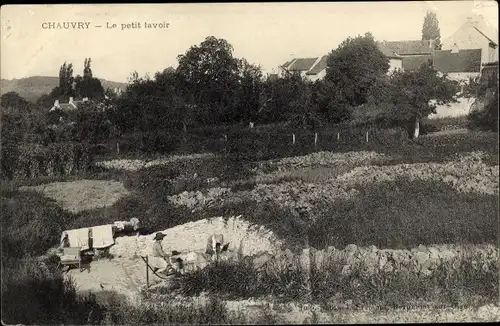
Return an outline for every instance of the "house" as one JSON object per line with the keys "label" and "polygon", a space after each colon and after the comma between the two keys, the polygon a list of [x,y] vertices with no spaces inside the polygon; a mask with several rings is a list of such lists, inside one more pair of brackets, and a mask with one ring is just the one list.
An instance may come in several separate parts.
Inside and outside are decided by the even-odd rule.
{"label": "house", "polygon": [[397,68],[399,68],[405,71],[409,71],[417,69],[423,64],[432,60],[432,41],[428,40],[409,40],[405,41],[387,41],[377,42],[377,45],[380,50],[390,58],[390,72]]}
{"label": "house", "polygon": [[280,66],[281,76],[288,73],[300,73],[301,76],[311,81],[315,81],[323,78],[326,74],[327,60],[327,56],[325,55],[321,57],[301,58],[295,58],[287,62]]}
{"label": "house", "polygon": [[403,58],[403,57],[398,54],[395,52],[389,47],[384,46],[383,43],[378,42],[377,45],[379,49],[389,60],[389,69],[387,73],[387,74],[391,74],[393,72],[397,69],[403,70],[402,66]]}
{"label": "house", "polygon": [[306,71],[306,77],[312,81],[320,80],[326,76],[327,61],[328,57],[326,54],[319,59],[307,73]]}
{"label": "house", "polygon": [[59,100],[55,100],[54,104],[50,110],[49,111],[51,112],[58,109],[64,111],[72,111],[77,109],[80,103],[88,101],[88,97],[84,98],[80,101],[75,101],[74,102],[73,97],[70,97],[68,103],[59,103]]}
{"label": "house", "polygon": [[451,50],[435,50],[434,55],[433,64],[435,69],[443,74],[447,74],[449,79],[461,82],[468,81],[470,77],[474,78],[480,76],[482,66],[481,62],[482,58],[482,49],[473,49],[459,50],[453,49]]}
{"label": "house", "polygon": [[498,31],[493,27],[488,25],[484,20],[482,16],[477,16],[475,17],[468,17],[465,23],[451,36],[442,40],[442,50],[449,50],[454,49],[455,51],[465,49],[482,49],[481,63],[483,64],[498,61]]}

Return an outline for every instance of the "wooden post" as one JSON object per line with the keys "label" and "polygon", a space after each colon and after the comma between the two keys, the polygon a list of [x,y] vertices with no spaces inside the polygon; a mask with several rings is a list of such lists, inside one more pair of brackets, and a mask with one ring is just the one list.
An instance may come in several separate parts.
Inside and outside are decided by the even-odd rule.
{"label": "wooden post", "polygon": [[318,134],[316,131],[315,136],[315,138],[314,143],[316,149],[317,146],[318,138]]}
{"label": "wooden post", "polygon": [[338,141],[340,137],[340,133],[338,131],[337,136],[337,141]]}
{"label": "wooden post", "polygon": [[369,138],[368,137],[368,131],[366,131],[366,141],[367,143]]}
{"label": "wooden post", "polygon": [[148,254],[146,257],[146,277],[147,289],[149,289],[149,265]]}
{"label": "wooden post", "polygon": [[295,134],[293,134],[292,137],[292,143],[294,146],[295,142]]}
{"label": "wooden post", "polygon": [[116,144],[117,151],[118,155],[120,152],[119,144],[118,140]]}

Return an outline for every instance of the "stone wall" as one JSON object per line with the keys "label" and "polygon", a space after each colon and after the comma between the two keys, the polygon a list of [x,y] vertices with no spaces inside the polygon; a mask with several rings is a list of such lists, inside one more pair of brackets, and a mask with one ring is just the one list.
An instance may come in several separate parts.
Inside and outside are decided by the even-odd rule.
{"label": "stone wall", "polygon": [[315,266],[319,269],[330,267],[341,269],[342,274],[348,275],[355,269],[361,268],[363,273],[371,274],[381,272],[394,272],[399,271],[426,275],[430,275],[441,265],[446,264],[448,268],[457,268],[465,258],[478,268],[487,268],[487,264],[498,260],[498,249],[492,245],[481,245],[459,246],[454,245],[422,246],[408,250],[379,249],[374,246],[363,248],[351,244],[344,249],[337,249],[331,246],[324,250],[304,249],[300,255],[294,255],[288,249],[262,263],[261,255],[255,255],[254,260],[258,265],[291,263],[297,266]]}

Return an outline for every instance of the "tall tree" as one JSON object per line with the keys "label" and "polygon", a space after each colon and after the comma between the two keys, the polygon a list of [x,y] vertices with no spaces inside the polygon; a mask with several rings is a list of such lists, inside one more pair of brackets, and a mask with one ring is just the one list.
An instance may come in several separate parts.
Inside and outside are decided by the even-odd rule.
{"label": "tall tree", "polygon": [[365,35],[347,39],[340,44],[337,49],[333,50],[329,55],[327,61],[327,68],[325,81],[331,83],[334,88],[338,90],[336,97],[339,101],[344,102],[348,105],[353,106],[357,106],[365,103],[370,92],[373,86],[379,78],[387,73],[389,68],[389,59],[379,50],[371,33],[365,33]]}
{"label": "tall tree", "polygon": [[74,96],[74,92],[73,83],[74,82],[73,75],[73,66],[70,62],[68,65],[65,61],[60,68],[59,77],[59,87],[55,89],[51,92],[52,97],[67,99],[68,98]]}
{"label": "tall tree", "polygon": [[436,13],[432,12],[433,11],[428,11],[424,19],[422,30],[422,40],[434,40],[434,49],[440,50],[442,46],[440,40],[440,31],[439,24]]}
{"label": "tall tree", "polygon": [[230,95],[238,83],[238,60],[232,56],[233,48],[226,40],[209,36],[198,46],[193,46],[183,55],[178,56],[179,65],[177,69],[185,84],[183,88],[189,91],[187,101],[204,109],[204,121],[213,123],[218,121],[221,117],[221,111],[231,104],[232,99]]}
{"label": "tall tree", "polygon": [[105,91],[99,79],[93,77],[91,66],[91,58],[85,58],[84,62],[83,77],[79,75],[75,78],[75,94],[77,98],[83,97],[87,97],[90,99],[94,99],[98,100],[103,98]]}

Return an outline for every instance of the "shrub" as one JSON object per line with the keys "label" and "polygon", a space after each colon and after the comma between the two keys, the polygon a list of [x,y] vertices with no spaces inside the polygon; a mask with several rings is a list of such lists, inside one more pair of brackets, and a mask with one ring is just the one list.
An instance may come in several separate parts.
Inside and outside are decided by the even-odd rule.
{"label": "shrub", "polygon": [[314,216],[315,222],[309,227],[309,239],[312,246],[320,248],[331,245],[338,247],[343,247],[351,243],[362,246],[374,245],[387,248],[410,247],[440,243],[475,244],[496,242],[496,222],[498,214],[498,195],[486,195],[458,193],[448,185],[438,182],[411,180],[402,178],[395,181],[379,183],[358,189],[361,193],[356,198],[318,206]]}
{"label": "shrub", "polygon": [[193,325],[216,324],[241,324],[246,323],[246,318],[241,314],[230,312],[220,298],[210,296],[207,303],[196,305],[192,299],[185,302],[175,302],[174,300],[166,299],[155,300],[155,304],[143,303],[138,306],[133,306],[127,303],[123,300],[115,300],[111,301],[106,305],[107,309],[107,318],[106,322],[115,324],[124,325],[165,324],[163,325],[193,324]]}
{"label": "shrub", "polygon": [[224,296],[242,298],[257,297],[270,295],[286,301],[301,301],[308,297],[309,290],[306,285],[306,275],[310,274],[311,298],[314,302],[339,304],[351,300],[355,306],[386,308],[406,308],[418,306],[441,306],[458,307],[484,305],[495,301],[498,293],[498,267],[495,260],[483,261],[481,257],[466,251],[463,256],[454,258],[441,264],[429,276],[400,269],[392,271],[381,271],[369,274],[364,272],[367,267],[362,260],[356,265],[352,266],[349,275],[343,272],[344,266],[348,263],[345,256],[339,260],[334,260],[327,256],[322,266],[311,265],[310,271],[305,271],[295,259],[287,262],[273,261],[258,271],[254,266],[238,261],[224,262],[207,266],[204,270],[198,271],[181,279],[181,293],[192,295],[207,291],[211,296],[218,297]]}
{"label": "shrub", "polygon": [[93,146],[87,144],[67,142],[65,143],[55,143],[44,146],[38,144],[28,143],[18,144],[18,150],[12,150],[8,147],[1,152],[6,153],[2,163],[9,167],[4,169],[6,174],[10,179],[15,178],[35,178],[41,176],[51,176],[58,175],[62,176],[74,174],[77,172],[86,172],[91,170],[94,157]]}
{"label": "shrub", "polygon": [[214,294],[226,294],[232,296],[254,296],[258,294],[259,289],[257,281],[257,271],[242,261],[233,262],[221,261],[216,264],[212,263],[205,268],[188,274],[182,279],[181,288],[182,293],[189,295],[198,295],[204,291],[208,291]]}
{"label": "shrub", "polygon": [[89,315],[91,311],[98,313],[99,307],[94,298],[90,297],[84,298],[77,296],[75,283],[71,278],[65,279],[60,271],[49,265],[44,267],[40,262],[32,258],[27,258],[21,261],[9,259],[7,264],[2,260],[2,321],[11,324],[87,324]]}
{"label": "shrub", "polygon": [[61,233],[64,227],[70,219],[70,214],[63,211],[54,201],[34,192],[19,192],[7,190],[1,194],[0,201],[0,208],[2,212],[2,254],[11,257],[22,257],[25,255],[38,255],[42,254],[49,248],[59,242]]}

